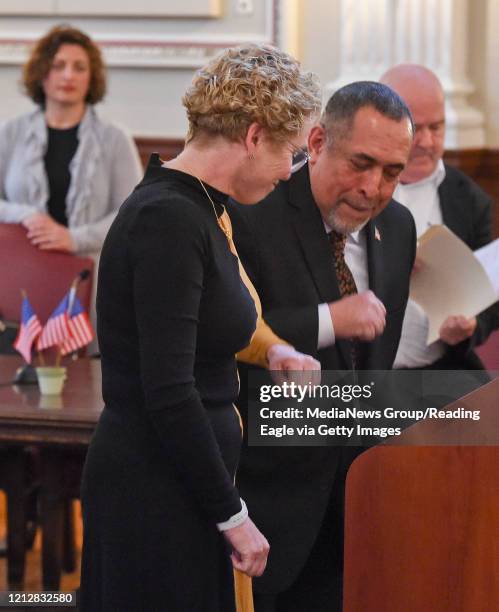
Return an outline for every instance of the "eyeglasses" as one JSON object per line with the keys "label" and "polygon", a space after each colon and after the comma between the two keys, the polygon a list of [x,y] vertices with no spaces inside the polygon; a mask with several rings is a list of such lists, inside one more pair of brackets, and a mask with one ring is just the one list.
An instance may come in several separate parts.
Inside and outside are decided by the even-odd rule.
{"label": "eyeglasses", "polygon": [[297,172],[300,169],[310,160],[310,156],[307,150],[303,149],[299,149],[293,153],[292,159],[292,163],[290,172],[293,173]]}

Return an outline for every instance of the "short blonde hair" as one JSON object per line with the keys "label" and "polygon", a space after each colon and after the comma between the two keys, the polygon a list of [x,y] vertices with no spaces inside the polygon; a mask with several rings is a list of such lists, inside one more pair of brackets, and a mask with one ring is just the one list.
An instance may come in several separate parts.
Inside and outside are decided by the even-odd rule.
{"label": "short blonde hair", "polygon": [[317,77],[313,73],[301,71],[299,63],[291,56],[269,45],[248,44],[243,46],[227,49],[198,71],[182,100],[187,112],[189,127],[187,142],[201,132],[223,136],[234,142],[243,138],[249,127],[254,121],[266,129],[274,140],[281,141],[299,132],[307,120],[318,114],[321,106],[321,93]]}

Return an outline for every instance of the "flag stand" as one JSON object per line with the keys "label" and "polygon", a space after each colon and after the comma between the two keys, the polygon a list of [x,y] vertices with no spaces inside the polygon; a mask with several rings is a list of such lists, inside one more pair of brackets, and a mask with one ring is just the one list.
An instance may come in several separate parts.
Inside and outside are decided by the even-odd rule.
{"label": "flag stand", "polygon": [[38,384],[38,380],[35,368],[30,364],[25,364],[24,366],[20,367],[16,370],[15,376],[13,380],[13,384],[21,385],[26,384]]}

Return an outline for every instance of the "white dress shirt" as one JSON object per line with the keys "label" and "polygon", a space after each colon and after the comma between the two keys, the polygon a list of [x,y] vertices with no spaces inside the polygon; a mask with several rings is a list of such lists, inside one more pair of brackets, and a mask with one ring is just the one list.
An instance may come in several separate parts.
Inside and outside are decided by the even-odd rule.
{"label": "white dress shirt", "polygon": [[[430,365],[442,357],[445,351],[445,344],[441,341],[436,341],[429,345],[426,344],[429,326],[428,317],[420,306],[409,298],[403,323],[400,343],[394,364],[394,368],[416,368]],[[408,208],[415,220],[418,239],[430,226],[443,223],[438,190],[445,177],[445,168],[443,163],[440,159],[436,168],[430,176],[418,182],[409,184],[399,184],[394,193],[393,198]]]}

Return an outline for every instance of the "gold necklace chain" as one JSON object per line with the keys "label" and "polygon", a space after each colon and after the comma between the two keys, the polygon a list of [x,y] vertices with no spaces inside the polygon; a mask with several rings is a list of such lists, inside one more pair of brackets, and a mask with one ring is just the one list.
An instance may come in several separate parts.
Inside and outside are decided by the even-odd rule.
{"label": "gold necklace chain", "polygon": [[[206,195],[212,206],[217,222],[217,224],[227,238],[230,248],[232,241],[232,234],[230,230],[224,225],[223,220],[218,216],[217,211],[215,205],[204,184],[202,180],[188,168],[184,171],[197,179]],[[226,212],[225,205],[221,204],[224,213]],[[168,166],[165,166],[164,161],[163,163],[164,167],[168,168]]]}
{"label": "gold necklace chain", "polygon": [[[218,216],[217,211],[215,205],[204,184],[198,176],[194,175],[196,177],[204,191],[207,197],[211,204],[219,227],[225,235],[230,245],[232,238],[231,233],[228,228],[225,227]],[[225,214],[225,209],[224,205],[220,204],[222,207]]]}

